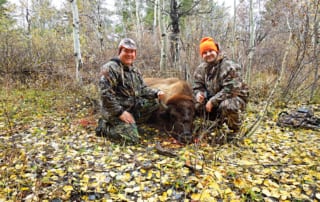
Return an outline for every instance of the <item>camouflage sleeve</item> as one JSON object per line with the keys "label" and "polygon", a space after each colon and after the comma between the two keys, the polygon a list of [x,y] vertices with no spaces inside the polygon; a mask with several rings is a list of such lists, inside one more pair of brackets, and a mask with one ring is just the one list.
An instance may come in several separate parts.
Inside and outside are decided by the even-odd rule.
{"label": "camouflage sleeve", "polygon": [[194,80],[192,86],[194,94],[195,97],[198,92],[202,92],[204,93],[206,92],[205,81],[205,68],[204,63],[201,63],[196,69],[193,76],[194,78]]}
{"label": "camouflage sleeve", "polygon": [[144,82],[143,81],[142,88],[142,93],[143,97],[150,99],[158,98],[157,97],[157,93],[161,90],[157,89],[154,89],[147,86],[146,86]]}
{"label": "camouflage sleeve", "polygon": [[210,100],[214,105],[224,100],[232,97],[239,96],[241,91],[243,90],[243,86],[244,86],[241,75],[241,66],[231,60],[224,60],[222,64],[219,76],[220,82],[221,80],[222,89],[212,97],[211,96]]}
{"label": "camouflage sleeve", "polygon": [[114,72],[114,66],[117,65],[113,62],[108,62],[108,63],[104,65],[101,69],[101,78],[99,82],[100,93],[102,104],[102,108],[106,111],[112,116],[117,116],[121,115],[124,110],[120,103],[118,98],[117,100],[117,96],[115,90],[114,90],[117,84],[117,77],[119,76],[115,70]]}
{"label": "camouflage sleeve", "polygon": [[138,75],[139,81],[139,83],[141,91],[141,96],[148,99],[152,99],[157,98],[157,93],[161,90],[157,89],[154,89],[147,86],[143,80],[141,73],[139,71],[139,77]]}

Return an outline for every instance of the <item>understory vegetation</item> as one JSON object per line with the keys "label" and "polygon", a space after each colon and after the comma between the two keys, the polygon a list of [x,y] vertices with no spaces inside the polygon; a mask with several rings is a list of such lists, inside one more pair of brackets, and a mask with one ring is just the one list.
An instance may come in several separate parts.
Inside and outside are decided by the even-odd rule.
{"label": "understory vegetation", "polygon": [[[287,106],[287,108],[271,107],[257,131],[250,137],[229,144],[217,145],[207,141],[210,137],[189,145],[179,145],[170,137],[151,128],[146,131],[144,140],[138,145],[117,144],[96,136],[94,130],[97,124],[98,114],[93,104],[85,95],[87,93],[78,90],[18,88],[20,89],[3,89],[1,93],[0,150],[0,201],[166,201],[316,201],[320,199],[320,147],[320,138],[319,131],[300,129],[280,128],[275,124],[279,111],[298,107],[298,105]],[[256,119],[258,112],[263,106],[262,102],[258,104],[249,103],[244,128],[248,128]],[[156,149],[159,145],[171,155],[164,155]],[[310,105],[319,116],[320,105]],[[201,127],[201,121],[196,123]]]}

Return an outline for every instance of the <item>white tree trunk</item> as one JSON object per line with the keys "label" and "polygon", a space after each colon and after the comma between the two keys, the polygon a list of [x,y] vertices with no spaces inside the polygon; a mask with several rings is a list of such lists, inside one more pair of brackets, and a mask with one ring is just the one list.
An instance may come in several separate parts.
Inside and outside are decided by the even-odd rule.
{"label": "white tree trunk", "polygon": [[80,46],[79,21],[78,9],[76,0],[70,0],[71,5],[72,9],[73,17],[73,29],[74,47],[74,54],[76,65],[76,79],[77,81],[81,81],[81,77],[79,71],[81,69],[83,62],[82,64],[82,60]]}
{"label": "white tree trunk", "polygon": [[154,7],[154,11],[153,26],[153,31],[154,39],[156,39],[156,31],[158,16],[161,15],[157,12],[160,10],[159,7],[159,0],[155,0]]}
{"label": "white tree trunk", "polygon": [[248,84],[250,85],[251,83],[251,76],[252,62],[254,54],[254,26],[253,9],[253,0],[250,0],[250,12],[249,10],[250,16],[249,18],[250,22],[250,30],[249,53],[248,57],[249,61],[248,67],[247,70],[247,77],[246,79]]}
{"label": "white tree trunk", "polygon": [[167,33],[165,27],[165,14],[160,10],[163,10],[165,5],[165,0],[159,0],[159,4],[158,9],[159,14],[161,14],[158,19],[159,19],[160,30],[161,36],[161,50],[160,67],[160,71],[162,71],[166,69],[167,63],[167,56],[166,52],[167,48]]}
{"label": "white tree trunk", "polygon": [[102,32],[103,26],[102,28],[103,21],[103,17],[101,13],[102,7],[102,2],[99,0],[97,2],[96,8],[97,10],[97,25],[96,29],[100,44],[100,53],[102,53],[104,49],[103,43],[104,37],[103,30]]}
{"label": "white tree trunk", "polygon": [[136,31],[137,29],[136,35],[139,42],[140,44],[142,40],[143,35],[142,37],[142,27],[140,15],[140,3],[142,3],[138,0],[139,1],[135,1],[135,6],[136,4],[135,8],[136,18]]}
{"label": "white tree trunk", "polygon": [[236,0],[234,0],[234,8],[233,23],[233,28],[232,35],[233,39],[232,54],[232,59],[234,59],[235,61],[236,57],[236,14],[237,10],[236,5]]}

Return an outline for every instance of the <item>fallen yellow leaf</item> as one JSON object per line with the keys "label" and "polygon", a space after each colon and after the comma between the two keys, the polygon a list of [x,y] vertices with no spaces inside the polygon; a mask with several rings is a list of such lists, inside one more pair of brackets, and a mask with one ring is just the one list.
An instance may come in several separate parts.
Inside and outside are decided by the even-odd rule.
{"label": "fallen yellow leaf", "polygon": [[269,188],[269,189],[274,188],[279,188],[279,185],[271,180],[270,179],[266,179],[263,184]]}
{"label": "fallen yellow leaf", "polygon": [[223,179],[222,175],[219,171],[215,171],[214,174],[217,179],[218,182],[221,182]]}
{"label": "fallen yellow leaf", "polygon": [[240,178],[236,178],[234,181],[234,185],[239,188],[243,188],[246,184],[244,180]]}
{"label": "fallen yellow leaf", "polygon": [[167,201],[168,195],[167,197],[167,192],[163,192],[161,196],[159,196],[159,200],[162,201]]}
{"label": "fallen yellow leaf", "polygon": [[173,191],[172,189],[168,189],[167,191],[167,195],[170,196],[172,195]]}
{"label": "fallen yellow leaf", "polygon": [[194,200],[199,200],[201,195],[202,194],[197,193],[193,193],[191,196],[191,199]]}
{"label": "fallen yellow leaf", "polygon": [[264,188],[262,191],[262,193],[268,197],[272,195],[271,194],[269,190]]}
{"label": "fallen yellow leaf", "polygon": [[67,193],[73,190],[73,187],[71,185],[67,185],[63,187],[63,190]]}

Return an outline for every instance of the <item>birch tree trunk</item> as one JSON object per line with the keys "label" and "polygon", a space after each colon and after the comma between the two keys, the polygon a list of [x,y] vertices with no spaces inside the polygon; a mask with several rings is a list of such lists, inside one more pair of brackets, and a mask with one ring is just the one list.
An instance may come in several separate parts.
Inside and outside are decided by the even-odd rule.
{"label": "birch tree trunk", "polygon": [[159,0],[158,12],[160,16],[158,17],[159,21],[161,37],[161,50],[160,67],[160,71],[162,71],[166,70],[167,64],[167,52],[166,54],[167,46],[167,33],[165,27],[165,17],[166,17],[164,12],[160,12],[163,10],[164,10],[165,4],[165,0]]}
{"label": "birch tree trunk", "polygon": [[319,7],[319,2],[318,0],[317,5],[314,5],[315,7],[314,25],[313,32],[313,46],[314,68],[314,80],[312,85],[311,90],[309,101],[312,101],[313,97],[317,87],[317,85],[319,78],[319,50],[320,36],[319,28],[320,22],[318,19]]}
{"label": "birch tree trunk", "polygon": [[182,71],[182,69],[179,64],[180,57],[179,48],[180,31],[179,18],[180,18],[179,13],[179,8],[177,0],[171,0],[170,5],[170,15],[171,21],[172,31],[170,35],[170,43],[171,57],[173,64],[173,65],[175,69],[178,65],[179,71]]}
{"label": "birch tree trunk", "polygon": [[32,23],[31,18],[29,5],[29,1],[27,0],[26,2],[26,6],[25,11],[26,9],[25,17],[27,25],[27,33],[26,33],[28,40],[27,45],[28,43],[28,47],[30,51],[27,52],[27,53],[31,59],[32,55],[31,57],[32,51],[32,39],[31,28],[32,24],[30,23]]}
{"label": "birch tree trunk", "polygon": [[139,42],[140,44],[142,40],[141,40],[143,36],[142,35],[142,27],[140,15],[139,9],[140,11],[140,3],[142,3],[138,0],[136,2],[135,0],[135,5],[136,21],[136,31],[137,29],[136,35]]}
{"label": "birch tree trunk", "polygon": [[154,6],[154,10],[153,25],[153,36],[155,40],[157,35],[155,34],[157,33],[156,30],[157,25],[158,17],[160,17],[159,10],[160,12],[160,9],[159,0],[155,0]]}
{"label": "birch tree trunk", "polygon": [[236,14],[237,10],[236,5],[236,0],[234,0],[234,7],[233,22],[233,27],[232,36],[233,40],[232,53],[232,59],[235,60],[236,56]]}
{"label": "birch tree trunk", "polygon": [[251,83],[251,75],[252,63],[254,52],[254,28],[253,11],[253,0],[250,0],[250,12],[249,10],[250,16],[249,18],[250,22],[250,31],[249,48],[249,56],[248,54],[249,63],[247,69],[247,77],[246,79],[249,86]]}
{"label": "birch tree trunk", "polygon": [[78,82],[81,81],[81,77],[79,71],[81,68],[83,63],[82,62],[80,46],[79,21],[78,9],[76,0],[70,0],[71,5],[72,9],[73,17],[73,30],[74,48],[74,54],[76,65],[76,79]]}
{"label": "birch tree trunk", "polygon": [[102,4],[100,0],[98,0],[97,3],[97,29],[98,35],[100,46],[100,53],[102,53],[104,49],[103,40],[104,40],[103,31],[102,33],[103,28],[102,26],[103,22],[102,17],[103,19],[101,12],[102,8]]}
{"label": "birch tree trunk", "polygon": [[123,11],[122,11],[125,6],[125,2],[123,1],[117,1],[116,4],[117,10],[119,11],[121,18],[121,19],[122,31],[124,33],[120,34],[123,36],[127,36],[127,20],[124,16]]}

